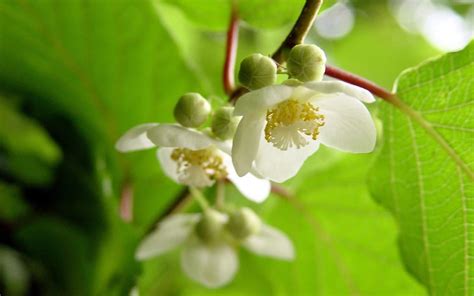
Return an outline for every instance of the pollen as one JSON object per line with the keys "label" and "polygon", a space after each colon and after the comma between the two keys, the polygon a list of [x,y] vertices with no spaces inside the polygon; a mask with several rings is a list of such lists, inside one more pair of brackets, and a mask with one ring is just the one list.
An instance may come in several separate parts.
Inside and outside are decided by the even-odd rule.
{"label": "pollen", "polygon": [[315,106],[309,102],[301,102],[294,99],[289,99],[279,104],[273,109],[267,110],[265,131],[265,140],[270,143],[275,147],[281,150],[286,150],[293,147],[300,148],[309,144],[309,140],[317,140],[319,133],[319,128],[324,125],[324,115],[319,113],[319,107]]}
{"label": "pollen", "polygon": [[175,148],[171,154],[171,159],[177,163],[177,173],[181,180],[189,185],[200,187],[211,186],[214,180],[223,179],[227,177],[227,171],[222,158],[213,148],[209,148],[197,150],[193,150],[186,148]]}

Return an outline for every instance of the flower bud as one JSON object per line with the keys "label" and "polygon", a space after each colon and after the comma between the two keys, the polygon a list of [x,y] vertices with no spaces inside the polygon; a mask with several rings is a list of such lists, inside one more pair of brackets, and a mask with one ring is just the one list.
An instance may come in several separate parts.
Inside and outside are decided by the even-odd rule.
{"label": "flower bud", "polygon": [[205,242],[212,242],[218,238],[223,228],[224,218],[222,214],[215,210],[211,209],[206,209],[203,213],[201,219],[196,225],[195,230],[198,237]]}
{"label": "flower bud", "polygon": [[244,59],[241,63],[238,75],[239,80],[242,85],[251,90],[253,90],[274,84],[276,82],[277,74],[277,67],[275,62],[270,58],[266,56],[259,54],[252,54]]}
{"label": "flower bud", "polygon": [[204,123],[205,123],[211,111],[211,106],[207,100],[198,93],[185,93],[179,100],[176,105],[174,109],[174,116],[177,122],[186,127],[198,127]]}
{"label": "flower bud", "polygon": [[211,128],[214,135],[223,140],[231,139],[234,135],[237,127],[240,118],[233,116],[233,112],[234,108],[229,106],[224,106],[217,109],[212,119]]}
{"label": "flower bud", "polygon": [[232,234],[233,237],[239,240],[242,240],[256,233],[260,230],[261,226],[261,221],[259,217],[255,213],[255,212],[248,208],[241,208],[233,213],[230,217],[227,226],[228,231]]}
{"label": "flower bud", "polygon": [[326,57],[324,51],[315,45],[309,44],[301,44],[297,45],[291,49],[287,63],[287,69],[290,76],[304,82],[311,81],[321,81],[323,77],[325,70]]}

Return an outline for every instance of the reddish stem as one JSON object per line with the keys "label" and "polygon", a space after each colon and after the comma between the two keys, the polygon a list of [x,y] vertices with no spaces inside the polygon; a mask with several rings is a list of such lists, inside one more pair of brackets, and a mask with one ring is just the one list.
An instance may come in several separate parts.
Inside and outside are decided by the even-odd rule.
{"label": "reddish stem", "polygon": [[234,3],[232,5],[231,18],[228,29],[227,33],[226,52],[224,68],[223,73],[223,80],[224,90],[227,95],[230,95],[233,91],[235,87],[234,76],[234,71],[236,56],[238,41],[238,32],[239,30],[237,9]]}
{"label": "reddish stem", "polygon": [[128,180],[127,179],[124,183],[121,193],[120,206],[120,216],[124,222],[131,222],[133,218],[133,190],[132,183]]}
{"label": "reddish stem", "polygon": [[369,91],[373,94],[387,101],[392,102],[394,94],[378,85],[373,82],[361,77],[338,68],[332,66],[326,65],[326,70],[325,74],[329,76],[349,83],[363,88]]}

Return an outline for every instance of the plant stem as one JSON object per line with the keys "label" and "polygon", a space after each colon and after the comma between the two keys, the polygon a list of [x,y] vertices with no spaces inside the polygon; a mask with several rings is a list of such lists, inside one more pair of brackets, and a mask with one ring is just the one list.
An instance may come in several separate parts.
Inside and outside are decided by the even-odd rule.
{"label": "plant stem", "polygon": [[209,205],[206,199],[200,190],[194,187],[190,186],[189,189],[190,192],[193,197],[198,203],[203,210],[209,207]]}
{"label": "plant stem", "polygon": [[286,61],[286,57],[288,50],[296,45],[304,42],[304,40],[312,25],[323,2],[323,0],[307,0],[304,5],[302,10],[297,20],[292,29],[283,42],[280,46],[272,56],[272,57],[277,63],[281,64]]}
{"label": "plant stem", "polygon": [[225,200],[225,182],[223,181],[217,181],[216,184],[216,196],[215,205],[217,209],[222,209],[224,208]]}
{"label": "plant stem", "polygon": [[234,78],[234,73],[236,54],[238,42],[239,23],[236,5],[232,0],[232,5],[231,18],[228,29],[227,33],[226,50],[225,60],[223,72],[223,82],[224,90],[227,95],[230,95],[233,91],[235,87]]}
{"label": "plant stem", "polygon": [[369,91],[380,98],[385,100],[393,104],[396,103],[394,99],[395,95],[391,92],[376,84],[375,83],[364,78],[356,75],[335,67],[327,65],[325,75],[335,78],[363,88]]}

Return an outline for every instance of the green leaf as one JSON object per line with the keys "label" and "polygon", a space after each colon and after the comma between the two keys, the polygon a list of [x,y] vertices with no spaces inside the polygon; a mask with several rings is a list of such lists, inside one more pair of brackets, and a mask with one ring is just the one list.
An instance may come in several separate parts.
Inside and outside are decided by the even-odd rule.
{"label": "green leaf", "polygon": [[392,212],[399,225],[400,231],[399,244],[404,261],[408,269],[427,287],[429,292],[434,295],[472,295],[474,291],[474,226],[472,222],[474,218],[474,158],[473,147],[474,117],[474,44],[470,43],[463,51],[448,54],[405,72],[398,79],[396,92],[399,99],[393,99],[398,109],[389,104],[383,104],[381,114],[384,124],[383,147],[371,178],[371,186],[375,198]]}
{"label": "green leaf", "polygon": [[46,130],[36,121],[20,113],[14,105],[6,99],[0,96],[0,146],[2,146],[8,151],[18,154],[24,154],[31,155],[40,159],[49,165],[53,165],[57,164],[61,156],[61,151],[54,141],[48,134]]}
{"label": "green leaf", "polygon": [[26,202],[24,201],[19,188],[9,184],[0,181],[0,204],[2,205],[0,208],[0,219],[5,221],[12,222],[23,217],[31,210]]}
{"label": "green leaf", "polygon": [[[139,213],[135,219],[138,227],[147,228],[148,224],[172,195],[174,187],[164,187],[162,183],[164,177],[153,153],[121,155],[112,146],[125,130],[143,122],[171,122],[173,104],[181,94],[190,91],[201,91],[200,81],[183,58],[172,36],[163,24],[151,0],[138,1],[52,0],[8,0],[0,2],[0,87],[22,98],[22,111],[31,116],[51,135],[62,150],[63,156],[48,188],[26,188],[24,197],[33,204],[33,215],[40,214],[52,219],[61,219],[62,226],[51,226],[53,233],[47,233],[53,246],[48,250],[42,245],[37,249],[29,245],[24,250],[26,256],[46,252],[44,265],[57,275],[58,285],[67,290],[60,294],[81,293],[81,283],[84,279],[82,294],[125,295],[135,280],[136,268],[133,252],[137,239],[134,232],[139,232],[121,221],[118,208],[123,179],[132,180],[137,189],[133,197],[137,204],[146,204],[146,215]],[[71,261],[81,264],[83,260],[87,261],[86,270],[64,271],[67,266],[55,266],[55,241],[58,248],[67,244],[68,239],[81,245],[70,250]],[[26,157],[14,159],[17,170],[30,177],[35,161]],[[35,233],[37,226],[28,224],[24,226],[34,230],[22,232],[22,241],[43,243]],[[27,142],[32,140],[16,136],[11,143]],[[91,249],[84,255],[82,245]],[[67,230],[69,226],[74,229],[68,236]],[[38,231],[48,232],[43,225]],[[76,268],[65,259],[71,269]],[[8,233],[9,238],[17,233]],[[6,126],[0,123],[0,130]]]}
{"label": "green leaf", "polygon": [[[296,20],[304,4],[304,0],[238,0],[238,8],[239,18],[254,27],[268,29],[279,27],[290,24]],[[223,0],[165,0],[163,1],[177,6],[185,13],[188,18],[201,28],[211,30],[226,30],[230,19],[231,5],[231,1]]]}
{"label": "green leaf", "polygon": [[61,150],[45,129],[40,123],[24,114],[20,112],[19,103],[12,98],[0,96],[0,160],[3,164],[0,168],[0,172],[7,174],[22,182],[28,184],[45,186],[51,181],[54,170],[61,158]]}

